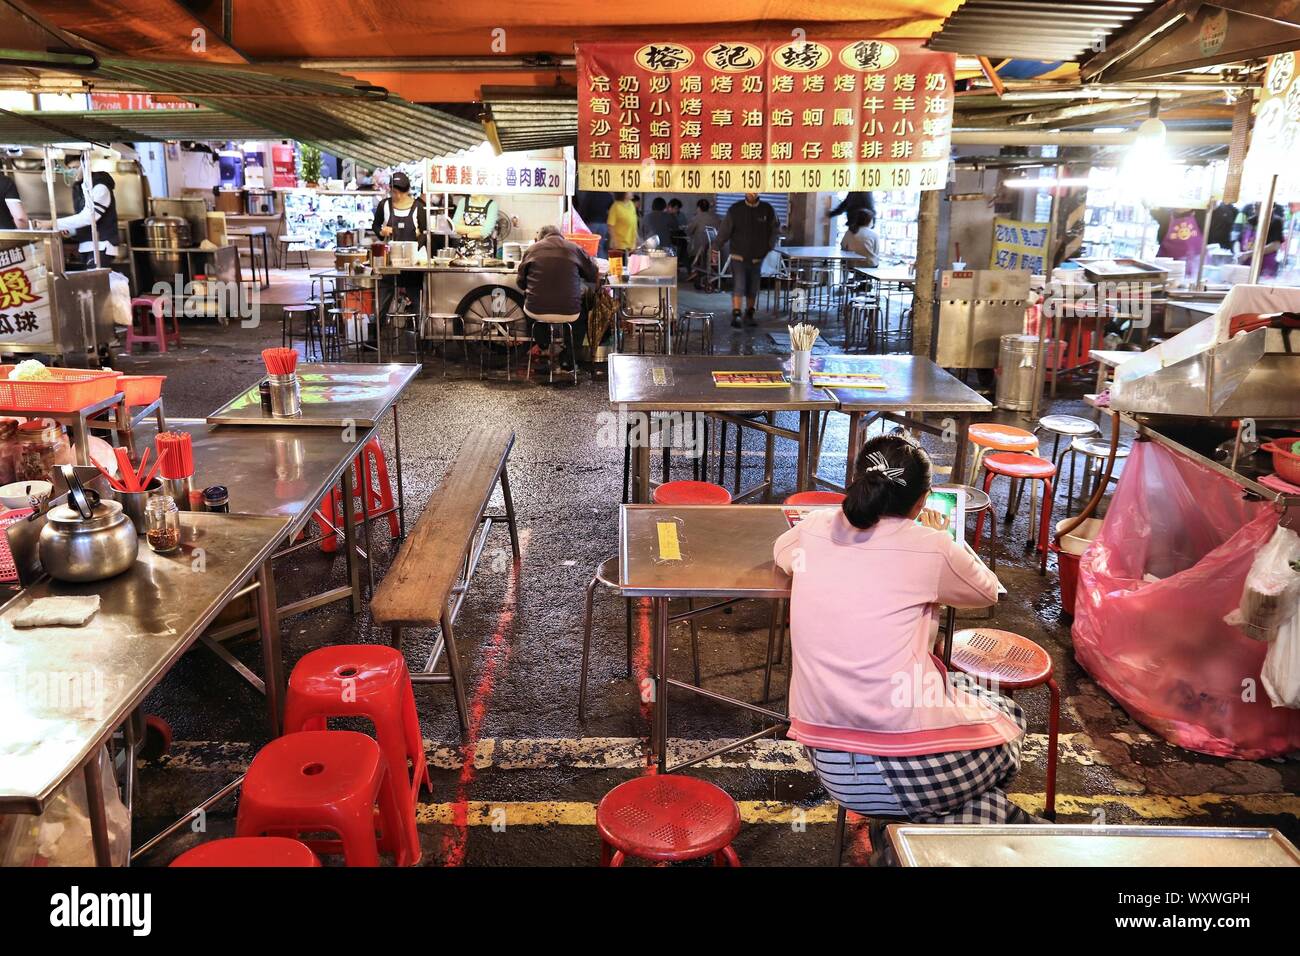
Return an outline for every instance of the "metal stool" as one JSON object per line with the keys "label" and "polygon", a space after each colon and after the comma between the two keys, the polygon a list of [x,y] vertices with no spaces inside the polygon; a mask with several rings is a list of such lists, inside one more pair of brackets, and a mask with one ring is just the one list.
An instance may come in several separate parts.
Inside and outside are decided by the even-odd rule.
{"label": "metal stool", "polygon": [[[1074,439],[1096,435],[1099,431],[1098,425],[1091,420],[1071,415],[1050,415],[1041,417],[1036,427],[1050,432],[1053,436],[1051,459],[1060,473],[1064,454],[1069,451],[1069,447],[1063,449],[1059,446],[1062,435]],[[1068,491],[1072,489],[1074,482],[1074,457],[1071,456],[1071,471]]]}
{"label": "metal stool", "polygon": [[[884,827],[891,821],[906,822],[908,818],[888,816],[867,816],[855,813],[855,815],[867,820],[869,829],[869,838],[873,853],[868,865],[873,864],[884,857],[886,848],[884,833]],[[842,861],[843,845],[847,827],[847,809],[842,805],[837,805],[832,866],[839,867]]]}
{"label": "metal stool", "polygon": [[662,345],[666,340],[663,322],[658,317],[639,316],[620,318],[616,328],[622,331],[616,344],[616,352],[623,352],[622,342],[630,331],[634,335],[638,344],[637,354],[646,355],[646,340],[651,334],[660,344],[658,349],[662,350]]}
{"label": "metal stool", "polygon": [[[968,440],[975,450],[968,473],[965,477],[967,484],[973,485],[978,478],[984,456],[990,451],[1015,452],[1030,454],[1036,454],[1039,446],[1038,438],[1031,432],[1024,429],[995,422],[978,422],[970,425],[968,431]],[[953,475],[953,481],[958,480],[961,476]]]}
{"label": "metal stool", "polygon": [[[291,253],[297,253],[299,257],[299,267],[304,268],[309,268],[308,253],[308,248],[305,244],[310,240],[307,236],[294,234],[282,234],[279,238],[280,268],[288,268],[288,258]],[[298,248],[292,248],[294,243],[299,243]]]}
{"label": "metal stool", "polygon": [[[415,302],[410,302],[409,298],[404,296],[401,300],[406,307],[394,312],[393,307],[400,302],[396,293],[390,303],[390,310],[385,318],[390,340],[390,354],[396,356],[399,352],[399,345],[401,337],[404,332],[414,333],[416,358],[422,358],[420,330],[420,317],[424,311],[424,292],[420,289]],[[380,323],[377,333],[377,341],[385,332],[384,323]]]}
{"label": "metal stool", "polygon": [[1010,631],[977,628],[958,631],[953,637],[951,667],[984,685],[993,685],[1009,695],[1016,690],[1026,689],[1046,684],[1049,694],[1047,774],[1045,798],[1045,818],[1055,821],[1055,803],[1060,704],[1060,692],[1055,680],[1052,659],[1044,649],[1033,641]]}
{"label": "metal stool", "polygon": [[[576,351],[576,339],[572,326],[581,319],[581,314],[561,315],[535,315],[525,311],[526,315],[536,323],[563,327],[563,335],[567,336],[569,351],[573,358],[573,384],[579,384],[578,361]],[[548,382],[554,383],[554,370],[558,357],[555,353],[563,351],[563,342],[558,347],[554,328],[547,346],[548,362]],[[526,376],[531,378],[532,355],[530,350]]]}
{"label": "metal stool", "polygon": [[479,340],[480,380],[484,378],[483,354],[486,348],[494,342],[504,345],[506,356],[506,382],[512,381],[512,360],[513,348],[528,340],[514,335],[513,329],[521,320],[517,317],[506,317],[486,316],[480,318]]}
{"label": "metal stool", "polygon": [[688,355],[690,351],[690,340],[697,322],[700,324],[700,354],[714,354],[713,337],[713,321],[716,313],[696,310],[686,310],[680,314],[675,340],[681,343],[681,352]]}
{"label": "metal stool", "polygon": [[[442,377],[447,378],[447,362],[450,342],[458,338],[457,325],[461,320],[458,313],[432,312],[423,316],[420,322],[420,338],[425,341],[433,341],[436,332],[441,344],[442,366]],[[462,360],[467,360],[467,347],[462,336]]]}
{"label": "metal stool", "polygon": [[299,304],[297,305],[286,305],[282,307],[282,347],[293,347],[294,336],[293,329],[293,324],[296,317],[302,316],[303,322],[303,338],[310,343],[311,321],[313,315],[316,311],[316,304]]}
{"label": "metal stool", "polygon": [[[348,341],[346,326],[351,323],[354,333],[360,336],[359,322],[360,312],[356,308],[342,307],[335,307],[326,309],[328,337],[332,340],[336,357],[341,360],[346,349]],[[353,340],[358,359],[360,356],[360,338]]]}
{"label": "metal stool", "polygon": [[[1074,462],[1078,454],[1084,455],[1085,461],[1079,496],[1085,503],[1094,491],[1092,485],[1094,480],[1100,480],[1110,453],[1110,441],[1098,438],[1077,438],[1072,441],[1069,449],[1071,465],[1071,483],[1067,497],[1067,513],[1071,509],[1074,498],[1073,480]],[[1130,450],[1129,446],[1121,444],[1116,447],[1115,458],[1120,459],[1128,457]]]}

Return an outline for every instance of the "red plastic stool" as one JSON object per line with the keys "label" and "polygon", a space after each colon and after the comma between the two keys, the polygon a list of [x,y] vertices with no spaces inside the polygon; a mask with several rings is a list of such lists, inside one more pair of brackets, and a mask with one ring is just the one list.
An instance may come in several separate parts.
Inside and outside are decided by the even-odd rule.
{"label": "red plastic stool", "polygon": [[[133,347],[136,343],[145,344],[153,343],[160,353],[165,353],[169,344],[182,345],[179,322],[175,315],[169,316],[164,307],[164,298],[136,297],[131,300],[132,314],[132,325],[128,328],[125,340],[125,348],[128,355],[133,354]],[[170,318],[171,329],[166,328]]]}
{"label": "red plastic stool", "polygon": [[1043,648],[1027,638],[1005,630],[976,628],[959,631],[954,635],[951,658],[952,668],[982,683],[992,685],[1008,693],[1047,684],[1049,695],[1048,759],[1044,815],[1050,820],[1056,820],[1055,802],[1060,701],[1059,689],[1054,679],[1054,671],[1052,659]]}
{"label": "red plastic stool", "polygon": [[[342,854],[348,866],[378,866],[380,848],[392,854],[400,866],[415,865],[421,854],[414,819],[400,783],[391,775],[376,740],[364,734],[351,731],[308,731],[287,734],[271,741],[256,754],[243,781],[236,823],[236,836],[289,836],[322,831],[337,833],[339,840],[303,840],[319,854]],[[376,837],[376,808],[378,806],[381,835]]]}
{"label": "red plastic stool", "polygon": [[[1038,451],[1039,445],[1038,437],[1031,432],[1019,427],[993,422],[978,422],[970,425],[968,431],[968,442],[975,447],[966,482],[973,485],[976,481],[983,459],[988,452],[1016,452],[1034,455]],[[963,480],[960,476],[952,475],[950,480],[954,482]]]}
{"label": "red plastic stool", "polygon": [[654,504],[669,505],[720,505],[729,504],[733,501],[730,492],[720,485],[709,482],[689,480],[678,480],[664,483],[655,488],[652,496]]}
{"label": "red plastic stool", "polygon": [[205,842],[183,853],[171,862],[170,867],[291,867],[300,868],[321,867],[320,860],[307,845],[297,840],[284,837],[235,837]]}
{"label": "red plastic stool", "polygon": [[737,804],[726,792],[706,781],[676,774],[663,774],[636,778],[619,785],[604,796],[596,810],[596,825],[602,840],[602,866],[621,867],[627,856],[650,860],[660,864],[697,859],[712,855],[715,864],[736,867],[742,865],[730,844],[741,828]]}
{"label": "red plastic stool", "polygon": [[[393,493],[383,449],[377,438],[371,438],[352,465],[353,469],[355,520],[359,522],[364,516],[360,502],[364,493],[367,502],[366,508],[372,515],[388,511],[387,519],[391,537],[397,538],[399,531],[398,517],[395,511]],[[342,488],[333,488],[328,494],[314,516],[322,535],[320,545],[323,552],[334,553],[340,548],[339,535],[329,527],[341,528],[343,521]]]}
{"label": "red plastic stool", "polygon": [[838,492],[820,491],[806,491],[792,494],[784,500],[784,505],[797,506],[830,505],[841,504],[847,496]]}
{"label": "red plastic stool", "polygon": [[405,659],[397,649],[380,645],[336,645],[318,649],[305,655],[290,672],[285,708],[285,732],[325,730],[327,717],[365,717],[374,725],[375,734],[390,771],[396,776],[399,768],[408,776],[410,803],[417,803],[420,786],[431,787],[411,681]]}
{"label": "red plastic stool", "polygon": [[[1003,476],[1015,480],[1037,480],[1043,482],[1043,490],[1037,547],[1041,552],[1040,575],[1045,574],[1048,551],[1049,531],[1053,500],[1053,480],[1056,474],[1056,466],[1049,460],[1032,455],[1002,452],[984,457],[983,464],[986,473],[983,485],[984,492],[988,494],[995,476]],[[979,511],[972,548],[978,549],[986,511]]]}

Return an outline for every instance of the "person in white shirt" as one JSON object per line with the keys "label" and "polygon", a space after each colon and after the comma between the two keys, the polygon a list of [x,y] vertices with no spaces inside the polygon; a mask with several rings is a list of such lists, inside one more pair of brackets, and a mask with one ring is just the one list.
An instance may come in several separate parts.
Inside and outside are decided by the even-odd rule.
{"label": "person in white shirt", "polygon": [[855,254],[865,259],[865,267],[875,267],[879,265],[878,254],[879,238],[871,227],[873,220],[873,213],[864,207],[851,212],[847,231],[841,241],[841,249]]}
{"label": "person in white shirt", "polygon": [[107,172],[97,171],[91,174],[91,203],[87,207],[83,185],[85,173],[80,153],[65,155],[64,166],[77,177],[73,186],[74,214],[58,218],[54,227],[76,240],[84,268],[94,268],[94,244],[91,231],[92,216],[95,224],[100,253],[100,266],[109,268],[118,254],[119,230],[114,194],[115,182]]}

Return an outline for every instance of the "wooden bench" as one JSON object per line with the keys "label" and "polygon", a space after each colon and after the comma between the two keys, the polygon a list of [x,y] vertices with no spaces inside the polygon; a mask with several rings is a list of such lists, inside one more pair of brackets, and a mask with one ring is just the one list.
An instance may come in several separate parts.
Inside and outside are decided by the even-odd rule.
{"label": "wooden bench", "polygon": [[[485,427],[471,431],[459,449],[448,473],[433,493],[425,509],[371,600],[372,617],[376,624],[390,626],[393,646],[401,648],[403,627],[439,627],[440,634],[423,670],[410,674],[414,683],[451,683],[462,733],[468,732],[468,718],[461,662],[455,639],[454,624],[475,569],[494,523],[507,523],[515,562],[520,560],[518,534],[507,471],[507,460],[515,438],[510,429]],[[504,514],[489,513],[488,506],[499,482],[504,500]],[[434,673],[445,648],[449,673]]]}

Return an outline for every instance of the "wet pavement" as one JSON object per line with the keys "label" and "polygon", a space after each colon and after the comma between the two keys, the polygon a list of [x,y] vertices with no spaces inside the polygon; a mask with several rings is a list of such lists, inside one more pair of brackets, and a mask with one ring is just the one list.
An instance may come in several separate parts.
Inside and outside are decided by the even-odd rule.
{"label": "wet pavement", "polygon": [[[408,523],[411,528],[469,428],[488,423],[510,425],[517,435],[509,470],[524,556],[516,571],[504,529],[490,540],[457,623],[472,717],[469,739],[460,741],[449,687],[424,685],[415,690],[435,788],[418,809],[425,865],[593,865],[598,859],[594,806],[614,784],[649,771],[643,750],[648,724],[638,689],[648,663],[648,621],[639,606],[633,624],[634,676],[625,676],[623,602],[598,589],[587,721],[580,725],[576,712],[584,588],[597,564],[615,553],[622,477],[622,450],[600,440],[601,413],[608,411],[606,382],[584,373],[580,385],[478,380],[477,358],[467,364],[431,361],[402,401],[402,443]],[[997,569],[1008,592],[989,625],[1024,634],[1050,651],[1063,694],[1057,808],[1060,822],[1167,823],[1273,826],[1300,841],[1300,765],[1294,760],[1247,762],[1200,756],[1170,745],[1132,720],[1073,662],[1068,621],[1062,618],[1054,558],[1044,578],[1024,546],[1028,533],[1028,499],[1011,525],[997,520]],[[148,699],[146,710],[169,721],[175,740],[165,757],[143,764],[135,815],[136,839],[149,835],[239,773],[266,739],[262,698],[207,650],[198,646],[179,663]],[[796,743],[766,739],[690,770],[718,784],[740,803],[744,825],[735,847],[746,865],[820,865],[829,862],[834,814]],[[167,373],[166,410],[171,417],[202,417],[260,375],[260,349],[280,342],[278,307],[264,304],[267,321],[258,328],[187,322],[182,349],[119,360],[125,371]],[[704,687],[744,699],[759,700],[767,637],[767,608],[752,603],[701,622],[700,651]],[[756,719],[699,698],[673,693],[670,732],[673,751],[682,757],[759,730]],[[313,648],[340,642],[384,642],[387,634],[340,603],[284,621],[286,669]],[[1012,799],[1030,812],[1042,811],[1048,698],[1042,688],[1020,693],[1031,731]],[[344,582],[343,558],[308,548],[276,563],[281,603]],[[756,331],[730,329],[728,297],[683,291],[680,305],[715,311],[715,347],[722,352],[777,351],[767,331],[785,332],[784,321],[761,317]],[[196,840],[231,833],[236,802],[229,799],[211,809],[196,829],[165,841],[145,862],[163,863]],[[822,474],[842,479],[846,437],[844,416],[832,415],[822,451]],[[1089,415],[1080,398],[1091,375],[1064,385],[1052,411]],[[792,446],[777,442],[777,494],[793,490],[795,464]],[[743,457],[747,487],[762,476],[762,441],[750,434]],[[690,676],[688,629],[676,627],[671,668],[677,676]],[[422,666],[434,634],[408,630],[406,652],[412,666]],[[291,301],[306,289],[280,272],[268,300]],[[377,574],[396,553],[385,528],[374,533]],[[861,862],[866,851],[865,827],[855,827],[846,858]],[[235,643],[231,649],[254,670],[261,671],[256,645]],[[785,666],[777,665],[773,705],[784,710]],[[939,466],[951,462],[951,449],[928,441]],[[690,477],[690,460],[678,458],[673,476]],[[1000,481],[993,493],[999,516],[1006,510]],[[204,475],[202,484],[221,482],[222,474]]]}

